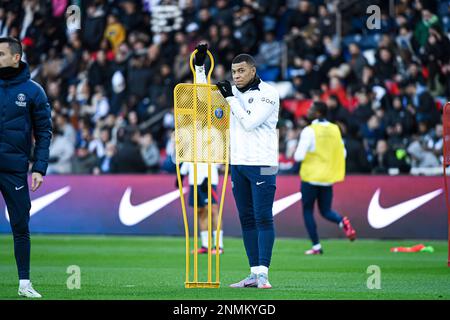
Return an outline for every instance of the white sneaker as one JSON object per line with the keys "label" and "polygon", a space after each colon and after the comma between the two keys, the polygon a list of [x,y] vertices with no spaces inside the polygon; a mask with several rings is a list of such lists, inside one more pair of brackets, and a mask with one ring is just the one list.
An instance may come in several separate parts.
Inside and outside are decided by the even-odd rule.
{"label": "white sneaker", "polygon": [[244,279],[236,283],[230,285],[230,287],[235,288],[242,288],[253,287],[257,287],[257,275],[254,273],[252,273]]}
{"label": "white sneaker", "polygon": [[257,277],[257,288],[262,289],[268,289],[272,288],[271,284],[270,284],[268,279],[268,275],[264,273],[259,273]]}
{"label": "white sneaker", "polygon": [[42,298],[42,297],[32,286],[31,281],[27,286],[23,287],[19,287],[18,291],[18,295],[21,296],[29,298]]}

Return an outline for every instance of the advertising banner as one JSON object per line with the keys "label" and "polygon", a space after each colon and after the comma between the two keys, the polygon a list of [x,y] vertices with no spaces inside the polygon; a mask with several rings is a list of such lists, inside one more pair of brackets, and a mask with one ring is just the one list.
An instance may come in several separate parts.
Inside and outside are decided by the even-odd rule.
{"label": "advertising banner", "polygon": [[[184,230],[179,193],[175,185],[175,177],[171,175],[112,175],[110,176],[47,176],[41,188],[31,195],[32,202],[30,226],[31,233],[107,234],[164,235],[183,236]],[[393,176],[348,176],[345,181],[334,186],[333,209],[342,215],[347,216],[357,231],[357,238],[390,239],[447,239],[448,226],[442,177]],[[273,210],[277,237],[307,237],[304,225],[301,203],[300,180],[298,176],[277,176],[277,188]],[[223,228],[226,236],[241,236],[241,230],[230,182],[227,187],[223,218]],[[336,225],[325,220],[316,207],[315,214],[317,225],[321,238],[344,238],[343,233]],[[11,233],[7,211],[3,200],[0,196],[0,233]],[[189,188],[185,180],[185,198],[187,203]],[[192,217],[192,208],[188,208],[189,217]]]}

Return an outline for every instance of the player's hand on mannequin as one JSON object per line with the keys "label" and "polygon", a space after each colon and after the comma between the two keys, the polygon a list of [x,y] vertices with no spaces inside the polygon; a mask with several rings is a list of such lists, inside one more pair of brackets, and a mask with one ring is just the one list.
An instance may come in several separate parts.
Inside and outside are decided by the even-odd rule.
{"label": "player's hand on mannequin", "polygon": [[196,46],[197,51],[194,58],[194,62],[196,66],[203,66],[204,64],[207,52],[208,46],[207,44],[200,44]]}

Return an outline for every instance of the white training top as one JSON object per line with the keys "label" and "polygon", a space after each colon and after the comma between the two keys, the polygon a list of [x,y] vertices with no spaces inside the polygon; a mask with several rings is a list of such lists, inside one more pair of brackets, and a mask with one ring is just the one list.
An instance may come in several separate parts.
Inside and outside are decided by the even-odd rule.
{"label": "white training top", "polygon": [[[234,86],[232,87],[233,97],[226,98],[231,108],[232,116],[230,120],[230,165],[278,166],[278,155],[279,157],[277,126],[279,110],[279,95],[276,89],[263,81],[261,81],[257,88],[252,88],[242,93]],[[204,67],[200,67],[196,66],[196,71],[197,83],[206,83],[206,77]]]}
{"label": "white training top", "polygon": [[[189,174],[189,185],[194,185],[194,164],[190,162],[183,162],[180,168],[180,174],[185,175]],[[208,174],[208,165],[205,163],[197,163],[197,185],[201,185],[206,178],[207,180]],[[219,181],[218,164],[211,164],[211,185],[218,185]]]}

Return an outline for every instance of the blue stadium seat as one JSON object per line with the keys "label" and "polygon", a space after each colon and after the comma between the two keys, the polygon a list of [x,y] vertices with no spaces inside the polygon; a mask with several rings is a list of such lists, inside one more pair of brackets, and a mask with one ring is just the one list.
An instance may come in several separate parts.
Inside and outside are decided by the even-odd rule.
{"label": "blue stadium seat", "polygon": [[258,74],[263,81],[276,81],[278,78],[280,74],[280,69],[277,67],[267,67],[269,68],[261,69],[258,72]]}

